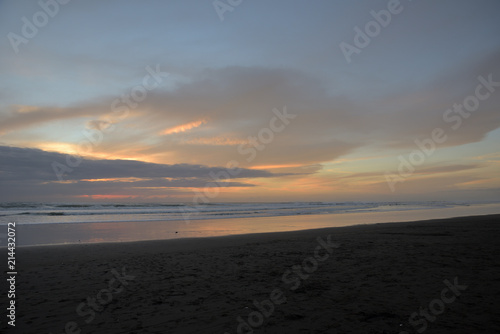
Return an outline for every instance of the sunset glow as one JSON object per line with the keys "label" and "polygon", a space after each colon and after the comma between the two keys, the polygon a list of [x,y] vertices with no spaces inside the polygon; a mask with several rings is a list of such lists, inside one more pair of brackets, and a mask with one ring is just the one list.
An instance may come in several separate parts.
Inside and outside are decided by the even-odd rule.
{"label": "sunset glow", "polygon": [[[225,13],[222,22],[211,1],[194,5],[167,2],[149,7],[141,3],[113,6],[113,29],[106,9],[97,3],[82,1],[62,6],[59,13],[25,44],[2,38],[0,93],[0,162],[1,201],[35,201],[39,200],[142,201],[194,202],[201,192],[212,194],[208,202],[245,201],[323,201],[474,200],[480,198],[500,200],[499,152],[500,56],[498,4],[490,1],[480,6],[466,0],[449,4],[421,1],[400,3],[404,9],[377,33],[366,33],[366,47],[357,28],[378,24],[370,13],[387,9],[386,1],[357,3],[324,2],[312,4],[304,2],[247,3]],[[22,17],[40,10],[37,2],[5,2],[0,5],[0,29],[22,35]],[[88,30],[78,28],[91,18],[85,13],[94,13]],[[290,27],[276,32],[277,25]],[[257,13],[268,13],[257,21]]]}
{"label": "sunset glow", "polygon": [[170,128],[167,129],[162,132],[163,135],[167,135],[185,132],[194,128],[200,127],[202,125],[208,123],[204,120],[200,120],[196,121],[180,125]]}

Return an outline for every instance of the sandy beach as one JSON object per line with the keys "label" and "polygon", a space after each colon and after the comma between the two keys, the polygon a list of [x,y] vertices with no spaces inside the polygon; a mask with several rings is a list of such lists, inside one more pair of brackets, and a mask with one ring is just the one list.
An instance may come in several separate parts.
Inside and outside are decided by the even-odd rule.
{"label": "sandy beach", "polygon": [[[17,248],[16,327],[7,326],[4,314],[1,320],[1,333],[221,333],[455,333],[500,333],[500,214],[415,222],[376,224],[300,231],[189,239],[119,243],[24,247]],[[9,288],[3,281],[2,294]]]}

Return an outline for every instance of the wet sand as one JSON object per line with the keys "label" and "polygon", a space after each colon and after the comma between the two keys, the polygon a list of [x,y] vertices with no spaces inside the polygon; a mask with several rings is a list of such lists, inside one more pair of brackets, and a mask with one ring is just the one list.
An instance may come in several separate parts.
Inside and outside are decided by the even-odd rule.
{"label": "wet sand", "polygon": [[8,327],[5,308],[7,286],[2,282],[3,313],[0,325],[2,333],[253,333],[465,333],[500,333],[500,214],[416,222],[392,223],[285,232],[217,237],[119,243],[21,247],[17,251],[16,328]]}

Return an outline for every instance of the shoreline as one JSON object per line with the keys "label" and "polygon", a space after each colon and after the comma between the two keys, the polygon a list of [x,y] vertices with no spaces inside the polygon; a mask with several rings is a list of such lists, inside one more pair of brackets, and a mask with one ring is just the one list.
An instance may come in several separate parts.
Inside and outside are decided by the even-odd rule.
{"label": "shoreline", "polygon": [[422,210],[370,212],[343,213],[327,214],[241,218],[231,218],[185,221],[149,221],[81,223],[37,224],[17,225],[18,233],[17,247],[37,245],[80,244],[110,242],[125,242],[155,240],[163,240],[185,238],[199,238],[232,235],[281,232],[369,224],[393,222],[403,222],[491,214],[500,214],[500,205],[483,205],[485,206]]}
{"label": "shoreline", "polygon": [[[327,232],[331,233],[358,229],[371,226],[377,226],[381,225],[388,226],[401,226],[418,224],[449,223],[465,220],[489,218],[500,220],[500,214],[490,214],[466,216],[460,216],[445,218],[406,221],[398,222],[364,223],[343,226],[316,228],[286,231],[249,233],[198,237],[183,237],[172,239],[139,240],[133,241],[105,242],[72,243],[60,244],[24,245],[15,247],[19,249],[26,249],[42,247],[59,247],[63,248],[70,247],[82,246],[86,247],[91,246],[111,246],[115,245],[128,246],[136,245],[137,246],[148,246],[148,244],[155,245],[163,243],[170,243],[174,244],[181,243],[203,243],[205,239],[210,241],[209,243],[220,241],[224,242],[227,240],[238,242],[242,242],[246,239],[254,240],[264,240],[278,238],[284,238],[295,235],[313,235]],[[124,222],[115,222],[119,224]],[[3,245],[0,249],[5,248]],[[260,219],[258,218],[250,218],[253,219]]]}

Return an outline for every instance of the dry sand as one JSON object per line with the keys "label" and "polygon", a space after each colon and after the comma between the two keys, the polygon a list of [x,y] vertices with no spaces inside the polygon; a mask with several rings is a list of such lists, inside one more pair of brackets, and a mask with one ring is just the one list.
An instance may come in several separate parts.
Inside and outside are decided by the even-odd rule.
{"label": "dry sand", "polygon": [[[128,243],[25,247],[17,250],[17,316],[15,329],[6,325],[5,311],[2,312],[1,333],[226,333],[251,333],[393,333],[422,331],[428,333],[500,333],[500,214],[419,222],[381,224],[289,232],[195,239],[184,239]],[[326,241],[329,237],[339,248],[324,249],[318,239]],[[254,302],[263,303],[265,310],[258,313]],[[422,311],[427,315],[414,315],[413,325],[408,321],[411,314]],[[446,280],[452,285],[458,282],[455,292],[447,287]],[[5,300],[6,287],[2,284],[2,300]],[[122,276],[124,271],[127,277],[120,282],[115,278]]]}

